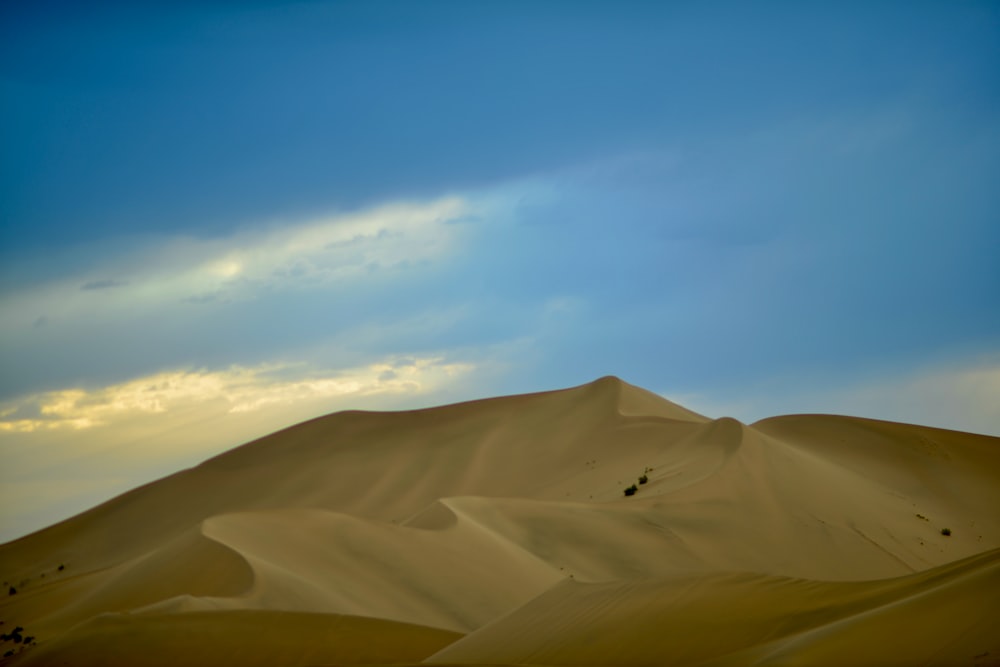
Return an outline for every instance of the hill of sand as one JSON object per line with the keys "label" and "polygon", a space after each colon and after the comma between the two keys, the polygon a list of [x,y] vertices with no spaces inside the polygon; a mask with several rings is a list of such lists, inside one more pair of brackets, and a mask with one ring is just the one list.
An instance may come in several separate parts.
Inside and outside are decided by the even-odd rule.
{"label": "hill of sand", "polygon": [[826,414],[777,417],[746,425],[729,418],[712,420],[613,377],[570,389],[397,413],[341,412],[288,428],[121,496],[68,520],[0,547],[0,577],[17,591],[0,602],[2,665],[267,665],[435,664],[464,665],[1000,665],[1000,438]]}

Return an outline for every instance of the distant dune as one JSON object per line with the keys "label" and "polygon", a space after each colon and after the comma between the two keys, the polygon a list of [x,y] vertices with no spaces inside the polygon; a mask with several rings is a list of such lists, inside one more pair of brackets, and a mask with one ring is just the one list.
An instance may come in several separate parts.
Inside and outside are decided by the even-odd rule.
{"label": "distant dune", "polygon": [[1,607],[1,665],[159,665],[264,666],[409,664],[472,665],[1000,665],[1000,438],[857,418],[823,415],[778,416],[748,426],[729,418],[710,419],[610,376],[572,389],[394,413],[341,412],[297,425],[115,498],[85,513],[0,547]]}

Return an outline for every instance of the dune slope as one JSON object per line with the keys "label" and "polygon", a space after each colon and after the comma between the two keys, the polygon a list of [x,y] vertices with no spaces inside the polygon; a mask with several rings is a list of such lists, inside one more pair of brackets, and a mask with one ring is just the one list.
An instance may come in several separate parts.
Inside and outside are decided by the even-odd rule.
{"label": "dune slope", "polygon": [[436,664],[489,662],[556,665],[665,664],[675,665],[842,664],[914,665],[953,658],[956,664],[973,664],[976,656],[1000,655],[1000,638],[995,631],[1000,613],[1000,549],[979,556],[912,575],[887,580],[859,582],[820,582],[759,574],[735,573],[587,584],[564,582],[503,618],[463,638],[427,659]]}
{"label": "dune slope", "polygon": [[[729,418],[712,420],[612,377],[576,388],[398,413],[339,412],[278,432],[111,500],[71,519],[0,547],[0,576],[18,591],[0,601],[0,629],[20,628],[34,643],[0,642],[11,664],[203,664],[284,665],[428,662],[455,664],[842,664],[845,656],[864,664],[998,664],[996,590],[1000,590],[1000,438],[846,417],[806,415],[771,418],[748,426]],[[905,646],[883,640],[905,632],[916,636]]]}

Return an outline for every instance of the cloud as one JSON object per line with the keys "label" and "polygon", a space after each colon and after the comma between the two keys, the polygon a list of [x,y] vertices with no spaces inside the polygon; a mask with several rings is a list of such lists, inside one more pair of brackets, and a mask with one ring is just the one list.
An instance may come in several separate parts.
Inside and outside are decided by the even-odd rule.
{"label": "cloud", "polygon": [[366,367],[337,371],[307,372],[304,364],[270,364],[253,367],[234,366],[224,370],[181,370],[165,372],[95,389],[71,388],[31,395],[7,402],[0,407],[0,432],[28,433],[45,430],[79,431],[99,427],[113,427],[116,423],[141,416],[151,416],[194,405],[216,405],[215,412],[232,414],[258,411],[264,408],[332,398],[372,396],[382,394],[423,394],[443,381],[469,371],[471,366],[461,363],[446,363],[439,357],[389,359]]}
{"label": "cloud", "polygon": [[126,286],[129,282],[109,279],[104,279],[100,280],[95,280],[84,283],[80,288],[82,291],[93,290],[99,290]]}
{"label": "cloud", "polygon": [[[224,367],[257,362],[321,339],[328,339],[377,318],[382,327],[390,316],[408,317],[435,292],[418,286],[461,259],[475,230],[474,225],[449,223],[484,211],[484,206],[456,196],[422,202],[399,202],[350,213],[289,221],[278,220],[220,238],[156,238],[89,248],[90,266],[56,279],[6,287],[0,294],[0,398],[61,386],[78,378],[109,384],[125,378],[148,374],[158,368],[195,366]],[[57,263],[41,255],[34,260],[40,264]],[[375,356],[400,352],[395,349],[377,351]],[[353,361],[366,364],[372,354]]]}
{"label": "cloud", "polygon": [[66,325],[80,319],[130,317],[134,309],[175,308],[182,305],[253,300],[261,295],[309,290],[344,290],[360,281],[372,280],[374,274],[395,275],[456,253],[462,227],[448,223],[471,214],[472,206],[459,197],[447,197],[424,203],[396,203],[353,213],[296,221],[285,221],[216,239],[180,237],[154,239],[126,254],[98,258],[103,273],[111,269],[122,277],[114,279],[77,275],[55,283],[36,284],[2,296],[0,307],[5,316],[0,332],[6,339],[21,334],[45,312],[51,322]]}

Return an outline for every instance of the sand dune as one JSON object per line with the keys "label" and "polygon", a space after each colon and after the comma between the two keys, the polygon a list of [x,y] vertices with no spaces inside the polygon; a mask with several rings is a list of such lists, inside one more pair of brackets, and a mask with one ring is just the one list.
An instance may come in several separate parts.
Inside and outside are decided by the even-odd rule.
{"label": "sand dune", "polygon": [[101,615],[76,627],[54,642],[41,644],[20,656],[14,664],[39,666],[64,664],[97,667],[176,666],[209,667],[253,665],[352,664],[396,663],[419,660],[462,636],[438,629],[397,623],[385,620],[324,614],[239,610],[229,611],[143,615]]}
{"label": "sand dune", "polygon": [[0,643],[12,664],[159,664],[270,665],[410,663],[484,664],[1000,664],[1000,444],[1000,438],[823,414],[776,417],[749,426],[727,418],[712,420],[612,377],[579,387],[399,413],[343,412],[300,424],[118,497],[81,515],[0,547],[0,575],[19,590],[0,604],[1,628],[23,627],[38,645]]}
{"label": "sand dune", "polygon": [[820,582],[767,575],[736,573],[585,584],[566,581],[498,621],[458,641],[430,657],[429,662],[449,664],[497,661],[502,663],[561,665],[663,664],[749,665],[754,664],[855,664],[849,656],[865,656],[861,664],[912,665],[954,658],[956,664],[972,664],[975,656],[1000,650],[996,623],[1000,615],[1000,549],[908,577],[866,582]]}

